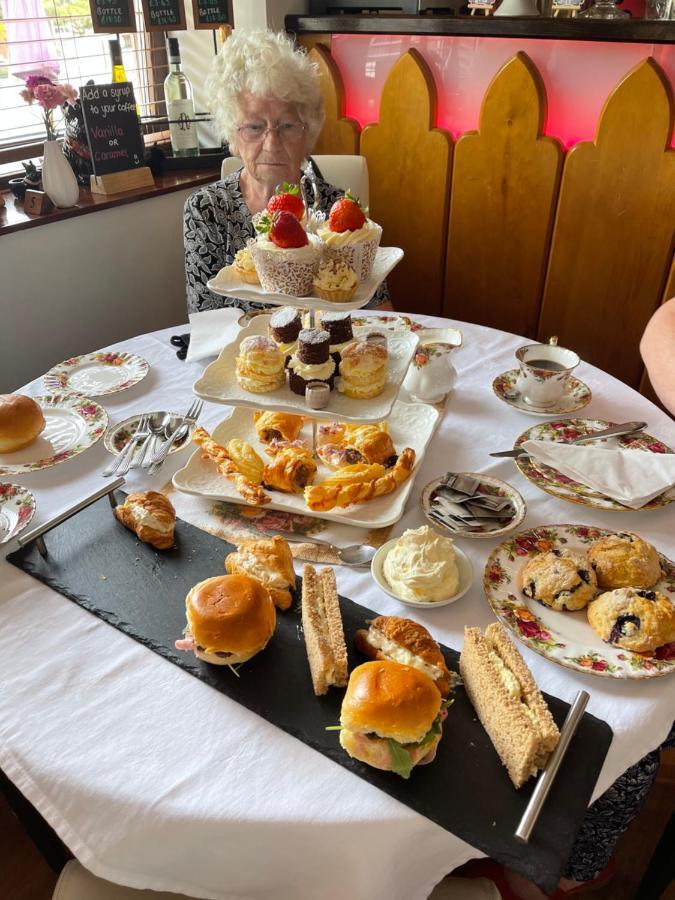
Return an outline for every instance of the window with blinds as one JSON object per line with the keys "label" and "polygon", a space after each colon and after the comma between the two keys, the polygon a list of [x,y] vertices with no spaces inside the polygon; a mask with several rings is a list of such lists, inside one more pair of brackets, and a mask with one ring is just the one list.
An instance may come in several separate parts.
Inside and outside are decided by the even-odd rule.
{"label": "window with blinds", "polygon": [[[117,36],[110,34],[94,34],[88,0],[0,0],[0,174],[17,168],[17,161],[40,155],[45,135],[42,109],[35,103],[29,106],[20,96],[27,75],[45,75],[60,83],[69,83],[78,89],[90,79],[99,83],[112,81],[109,41]],[[153,117],[158,118],[166,114],[162,85],[168,70],[163,34],[144,32],[141,0],[134,0],[137,32],[119,35],[126,77],[134,84],[135,97],[144,121],[144,130],[152,130]],[[56,109],[54,119],[60,131],[64,125],[60,111]]]}

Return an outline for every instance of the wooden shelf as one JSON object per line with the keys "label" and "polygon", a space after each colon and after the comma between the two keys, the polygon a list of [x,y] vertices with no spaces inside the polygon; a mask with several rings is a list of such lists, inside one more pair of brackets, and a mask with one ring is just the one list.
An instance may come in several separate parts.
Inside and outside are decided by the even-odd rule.
{"label": "wooden shelf", "polygon": [[286,30],[298,34],[320,33],[329,34],[401,34],[451,36],[465,36],[571,40],[636,43],[671,43],[675,41],[675,21],[639,20],[602,21],[575,18],[471,17],[396,15],[345,15],[315,17],[294,15],[287,15],[285,19]]}
{"label": "wooden shelf", "polygon": [[220,177],[220,167],[214,168],[169,173],[155,178],[153,186],[139,188],[114,195],[93,194],[87,189],[81,188],[77,206],[65,209],[55,209],[50,213],[40,216],[30,216],[24,211],[22,203],[17,203],[9,191],[1,193],[6,205],[0,208],[0,236],[17,231],[91,213],[101,209],[106,209],[214,182]]}

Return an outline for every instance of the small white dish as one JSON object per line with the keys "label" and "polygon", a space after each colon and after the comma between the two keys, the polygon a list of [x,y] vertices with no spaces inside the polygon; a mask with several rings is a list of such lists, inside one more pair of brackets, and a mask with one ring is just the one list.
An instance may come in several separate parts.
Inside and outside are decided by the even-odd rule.
{"label": "small white dish", "polygon": [[459,590],[453,595],[445,599],[431,602],[415,601],[402,598],[393,590],[386,580],[383,569],[385,559],[396,543],[398,539],[392,539],[381,546],[376,553],[371,562],[371,572],[375,581],[384,592],[398,601],[407,605],[423,609],[430,609],[445,606],[455,602],[465,595],[472,585],[474,576],[472,563],[464,551],[455,545],[455,553],[459,576]]}

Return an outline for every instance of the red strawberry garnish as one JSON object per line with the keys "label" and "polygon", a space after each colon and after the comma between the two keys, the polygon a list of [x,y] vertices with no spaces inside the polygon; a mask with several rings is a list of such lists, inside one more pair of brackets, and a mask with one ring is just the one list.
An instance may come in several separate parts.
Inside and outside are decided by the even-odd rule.
{"label": "red strawberry garnish", "polygon": [[347,192],[344,197],[336,201],[331,208],[328,220],[328,226],[331,231],[336,232],[355,231],[361,228],[366,222],[366,217],[357,198]]}
{"label": "red strawberry garnish", "polygon": [[271,215],[280,211],[290,212],[296,219],[301,220],[305,211],[304,205],[298,185],[285,182],[275,188],[275,192],[267,204],[267,212]]}
{"label": "red strawberry garnish", "polygon": [[260,217],[255,226],[260,233],[266,233],[271,241],[279,247],[286,249],[303,247],[309,243],[307,235],[297,218],[290,212],[282,211],[276,213],[272,216],[265,214]]}

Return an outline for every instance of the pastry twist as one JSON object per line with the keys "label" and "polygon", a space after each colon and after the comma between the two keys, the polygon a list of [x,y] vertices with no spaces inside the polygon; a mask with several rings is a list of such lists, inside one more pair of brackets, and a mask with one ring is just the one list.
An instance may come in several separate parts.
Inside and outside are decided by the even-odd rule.
{"label": "pastry twist", "polygon": [[337,507],[342,508],[357,503],[361,503],[392,492],[410,476],[415,464],[415,450],[405,447],[392,469],[384,470],[380,467],[362,467],[368,469],[379,468],[385,473],[369,481],[336,482],[330,483],[326,481],[319,484],[305,488],[305,499],[310,511],[325,512]]}

